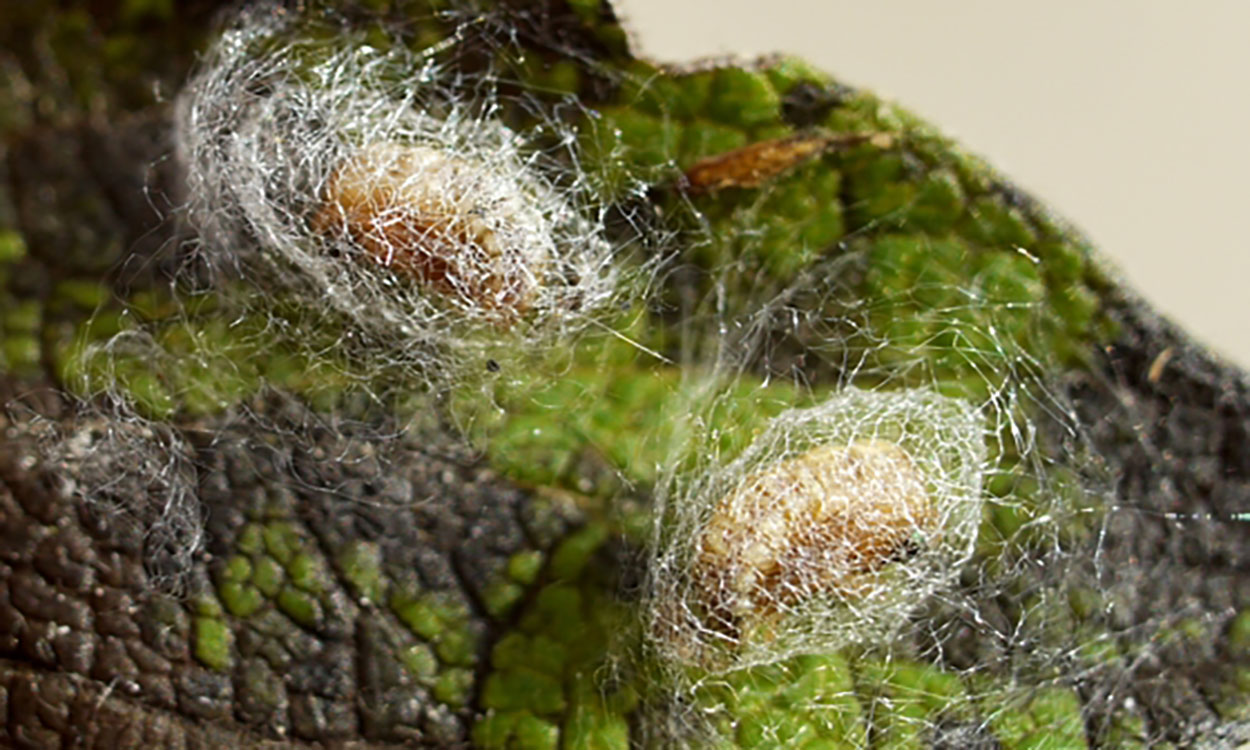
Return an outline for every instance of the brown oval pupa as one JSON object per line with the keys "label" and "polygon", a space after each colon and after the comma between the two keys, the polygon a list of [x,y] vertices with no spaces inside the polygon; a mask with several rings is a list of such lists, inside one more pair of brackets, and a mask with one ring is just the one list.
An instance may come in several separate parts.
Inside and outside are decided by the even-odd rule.
{"label": "brown oval pupa", "polygon": [[769,618],[819,595],[851,599],[864,595],[872,585],[871,574],[918,551],[918,544],[935,534],[940,520],[918,469],[900,446],[880,441],[865,441],[846,446],[822,446],[767,467],[745,479],[717,503],[697,539],[691,569],[693,587],[705,611],[708,627],[734,638],[744,617]]}
{"label": "brown oval pupa", "polygon": [[484,311],[489,316],[508,323],[526,312],[532,304],[547,257],[544,246],[536,249],[517,237],[526,235],[534,220],[523,191],[486,166],[458,158],[434,147],[383,142],[367,145],[339,165],[326,183],[321,207],[311,220],[312,229],[323,236],[347,236],[369,259],[423,285],[461,305]]}

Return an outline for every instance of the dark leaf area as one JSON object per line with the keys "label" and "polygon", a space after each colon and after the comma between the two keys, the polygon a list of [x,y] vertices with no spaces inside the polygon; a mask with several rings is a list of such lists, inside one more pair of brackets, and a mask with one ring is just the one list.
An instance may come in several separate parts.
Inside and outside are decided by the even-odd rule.
{"label": "dark leaf area", "polygon": [[[155,521],[105,505],[91,505],[66,492],[67,477],[45,462],[30,424],[7,425],[6,451],[0,461],[0,698],[8,739],[22,747],[59,747],[72,740],[79,747],[213,747],[287,739],[320,742],[369,740],[371,748],[414,743],[441,746],[465,742],[470,709],[454,709],[431,697],[431,687],[405,666],[404,654],[421,645],[390,596],[371,601],[348,571],[348,545],[373,549],[379,577],[390,592],[417,591],[468,609],[463,628],[480,644],[462,663],[481,665],[492,626],[482,595],[516,551],[544,548],[578,521],[574,512],[537,512],[527,493],[494,478],[466,455],[411,444],[352,439],[334,430],[299,430],[310,439],[290,440],[292,421],[310,418],[296,405],[273,403],[274,430],[200,425],[213,438],[195,449],[199,492],[211,540],[191,570],[177,571],[177,591],[154,580],[153,553],[145,529]],[[206,608],[202,595],[224,590],[224,565],[250,547],[240,536],[249,528],[264,530],[252,559],[286,569],[279,593],[247,611],[227,601],[227,612]],[[205,658],[206,623],[221,622],[228,632],[223,662]],[[137,508],[148,487],[123,474],[110,490]],[[322,563],[322,575],[300,581],[298,557]],[[312,613],[295,605],[304,594]]]}
{"label": "dark leaf area", "polygon": [[[1231,670],[1245,667],[1250,656],[1227,637],[1234,615],[1250,606],[1250,486],[1250,382],[1242,371],[1218,360],[1134,297],[1115,292],[1112,307],[1123,331],[1092,373],[1073,372],[1068,380],[1071,396],[1087,429],[1093,452],[1102,461],[1115,493],[1088,573],[1090,584],[1101,589],[1108,605],[1103,617],[1108,634],[1125,644],[1153,636],[1158,646],[1088,676],[1081,686],[1096,737],[1106,728],[1096,725],[1111,706],[1130,698],[1143,708],[1151,735],[1180,743],[1207,732],[1244,706],[1245,697],[1226,693]],[[1215,640],[1157,636],[1188,621],[1206,623]]]}
{"label": "dark leaf area", "polygon": [[[1033,564],[1008,589],[967,578],[964,589],[976,599],[975,615],[943,613],[941,605],[923,615],[938,624],[920,640],[919,648],[959,670],[1030,664],[1039,672],[1060,675],[1080,693],[1087,738],[1092,747],[1120,747],[1127,741],[1166,741],[1188,746],[1199,738],[1218,738],[1244,710],[1245,698],[1229,687],[1250,661],[1243,637],[1234,635],[1237,615],[1250,605],[1250,520],[1250,476],[1250,385],[1244,373],[1211,355],[1130,293],[1114,289],[1107,293],[1108,308],[1120,328],[1116,340],[1101,351],[1089,370],[1072,370],[1059,383],[1075,408],[1082,434],[1056,431],[1046,439],[1092,459],[1083,479],[1095,492],[1097,523],[1091,534],[1072,549],[1037,550]],[[1037,663],[1006,635],[1030,621],[1028,600],[1046,589],[1067,592],[1073,614],[1050,631],[1043,628],[1045,663]],[[1141,720],[1126,731],[1125,716]],[[1055,648],[1067,658],[1054,662]]]}

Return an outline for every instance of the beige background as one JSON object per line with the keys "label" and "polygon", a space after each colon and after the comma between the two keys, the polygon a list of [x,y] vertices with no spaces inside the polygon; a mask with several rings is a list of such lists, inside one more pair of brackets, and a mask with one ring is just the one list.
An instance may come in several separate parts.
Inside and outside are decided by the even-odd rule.
{"label": "beige background", "polygon": [[644,54],[669,63],[723,54],[754,55],[779,51],[798,54],[847,82],[889,96],[944,128],[1085,230],[1115,261],[1132,283],[1168,315],[1230,358],[1250,366],[1250,336],[1245,332],[1250,274],[1250,189],[1250,1],[1222,0],[1183,3],[1178,0],[1054,0],[1036,1],[967,0],[616,0],[618,11]]}

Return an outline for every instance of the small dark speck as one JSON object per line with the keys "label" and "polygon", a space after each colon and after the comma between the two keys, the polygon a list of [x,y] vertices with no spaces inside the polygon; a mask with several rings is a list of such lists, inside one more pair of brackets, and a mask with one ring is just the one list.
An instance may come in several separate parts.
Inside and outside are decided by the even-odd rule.
{"label": "small dark speck", "polygon": [[831,111],[847,102],[853,94],[852,90],[846,87],[837,85],[830,87],[824,86],[808,81],[801,81],[792,87],[785,95],[782,102],[783,117],[792,125],[799,128],[805,128],[823,124]]}
{"label": "small dark speck", "polygon": [[492,359],[488,359],[486,363],[486,369],[490,372],[494,373],[499,372],[501,368],[499,364],[496,360]]}

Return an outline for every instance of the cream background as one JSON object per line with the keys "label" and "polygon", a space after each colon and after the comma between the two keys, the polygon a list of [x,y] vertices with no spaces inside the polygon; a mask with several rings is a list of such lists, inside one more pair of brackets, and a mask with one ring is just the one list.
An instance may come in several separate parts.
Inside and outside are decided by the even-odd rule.
{"label": "cream background", "polygon": [[1250,334],[1246,330],[1250,296],[1250,212],[1246,205],[1250,150],[1250,3],[1243,0],[1048,0],[1028,3],[985,0],[615,0],[618,12],[643,54],[668,63],[726,54],[751,56],[778,51],[797,54],[843,80],[894,99],[943,128],[1079,226],[1114,260],[1131,282],[1164,313],[1232,359],[1250,366]]}

